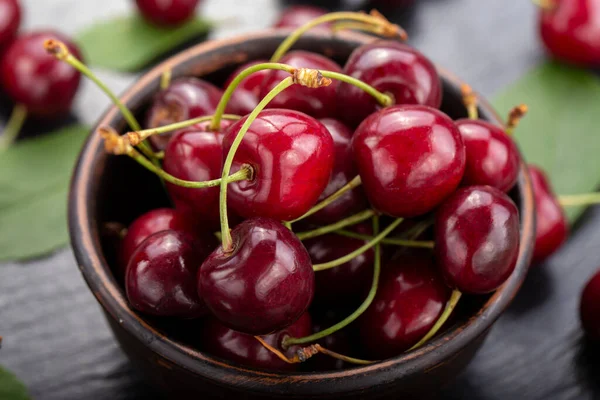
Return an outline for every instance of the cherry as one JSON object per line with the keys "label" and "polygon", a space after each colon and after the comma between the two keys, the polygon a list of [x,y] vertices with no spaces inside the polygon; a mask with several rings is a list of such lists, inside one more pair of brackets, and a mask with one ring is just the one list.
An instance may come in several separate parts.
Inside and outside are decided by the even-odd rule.
{"label": "cherry", "polygon": [[548,5],[540,10],[539,26],[541,37],[546,48],[556,58],[572,63],[593,66],[600,66],[600,39],[597,33],[600,22],[600,14],[597,9],[598,5],[595,0],[548,0]]}
{"label": "cherry", "polygon": [[[208,318],[203,325],[202,332],[202,348],[211,354],[240,364],[258,368],[276,370],[292,371],[297,369],[300,364],[291,364],[284,362],[252,336],[230,329],[214,318]],[[304,313],[296,322],[284,329],[262,337],[270,345],[279,349],[288,357],[293,357],[300,348],[299,346],[291,346],[284,351],[281,344],[285,336],[300,337],[311,334],[311,319],[309,313]]]}
{"label": "cherry", "polygon": [[433,264],[433,260],[429,252],[411,252],[396,260],[391,261],[383,267],[378,290],[373,302],[358,321],[361,342],[367,351],[368,357],[381,359],[395,356],[405,351],[418,342],[432,327],[440,316],[449,297],[449,291],[436,271]]}
{"label": "cherry", "polygon": [[[316,284],[315,299],[323,302],[352,303],[365,297],[371,285],[373,271],[374,253],[372,249],[354,258],[350,261],[337,267],[319,271],[316,275]],[[366,241],[341,236],[333,233],[306,240],[304,244],[310,256],[313,264],[328,262],[341,257],[355,250],[364,245]],[[361,224],[354,227],[355,232],[369,235],[373,234],[369,224]]]}
{"label": "cherry", "polygon": [[288,327],[304,313],[313,299],[314,289],[314,274],[308,253],[298,238],[279,222],[268,218],[252,218],[241,223],[231,231],[234,248],[231,253],[226,253],[220,245],[206,260],[202,265],[198,278],[199,291],[209,308],[220,321],[231,328],[249,334],[266,334]]}
{"label": "cherry", "polygon": [[[236,88],[232,94],[229,103],[240,115],[245,115],[251,113],[258,104],[261,99],[260,94],[262,83],[265,77],[269,74],[270,70],[266,69],[255,72],[243,80]],[[239,73],[252,66],[263,63],[268,62],[267,60],[256,60],[244,64],[239,67],[232,73],[223,87],[225,90]]]}
{"label": "cherry", "polygon": [[[336,90],[339,85],[339,81],[333,79],[333,82],[328,86],[315,89],[299,85],[294,85],[288,88],[279,94],[268,105],[269,108],[283,108],[300,111],[308,114],[316,118],[330,117],[335,115],[337,106],[336,95]],[[305,51],[298,50],[289,52],[281,58],[279,62],[298,68],[307,68],[337,72],[341,72],[341,68],[337,63],[322,55]],[[270,70],[262,84],[260,96],[262,98],[280,82],[290,74],[288,72],[276,70]]]}
{"label": "cherry", "polygon": [[[442,85],[434,65],[422,54],[415,49],[405,44],[394,41],[377,41],[359,47],[353,51],[344,67],[343,72],[368,84],[383,92],[393,96],[396,104],[419,104],[439,108],[442,100]],[[352,85],[345,83],[340,83],[337,94],[338,102],[343,105],[341,118],[352,126],[356,126],[371,113],[377,110],[378,106],[374,98],[362,90]]]}
{"label": "cherry", "polygon": [[352,145],[355,158],[365,190],[372,206],[382,212],[395,217],[411,217],[427,213],[439,204],[453,192],[461,181],[465,167],[465,150],[460,133],[452,120],[442,112],[427,106],[417,105],[399,105],[385,108],[369,116],[358,128],[353,137]]}
{"label": "cherry", "polygon": [[[335,148],[335,161],[331,178],[327,186],[319,198],[319,202],[330,196],[359,174],[353,159],[351,144],[352,131],[342,123],[334,119],[327,118],[319,120],[328,130],[332,136]],[[347,192],[337,200],[309,217],[304,220],[308,223],[328,225],[354,214],[364,209],[369,205],[363,189],[360,186]]]}
{"label": "cherry", "polygon": [[531,179],[534,195],[536,207],[536,233],[534,251],[532,259],[532,265],[543,261],[553,253],[566,241],[569,231],[568,225],[564,211],[554,193],[546,175],[542,169],[533,165],[528,166]]}
{"label": "cherry", "polygon": [[[302,26],[314,19],[328,13],[327,10],[319,7],[306,5],[298,5],[294,6],[291,6],[285,9],[281,14],[278,20],[273,26],[277,28],[297,28]],[[316,26],[315,29],[325,30],[329,30],[331,25],[329,23]]]}
{"label": "cherry", "polygon": [[16,37],[21,21],[21,7],[18,0],[0,0],[0,51]]}
{"label": "cherry", "polygon": [[70,109],[79,85],[81,74],[76,69],[48,54],[44,48],[44,42],[48,39],[54,39],[64,42],[75,58],[82,59],[79,50],[64,34],[53,31],[35,31],[17,37],[7,49],[0,62],[0,84],[12,100],[25,106],[29,114],[39,117],[54,117],[68,113]]}
{"label": "cherry", "polygon": [[198,269],[209,252],[206,245],[189,234],[172,230],[168,230],[155,233],[142,242],[132,256],[127,268],[126,279],[126,290],[128,299],[132,307],[141,312],[159,316],[169,316],[187,318],[195,318],[206,314],[207,310],[198,293],[195,282]]}
{"label": "cherry", "polygon": [[160,26],[171,26],[178,25],[192,18],[199,3],[199,0],[170,0],[166,1],[162,0],[136,0],[137,7],[145,19],[150,22]]}
{"label": "cherry", "polygon": [[466,167],[462,182],[464,186],[481,185],[487,185],[495,187],[506,193],[516,184],[519,170],[520,156],[516,144],[501,128],[486,121],[467,119],[456,120],[456,125],[461,133],[466,153]]}
{"label": "cherry", "polygon": [[496,289],[508,279],[515,267],[518,255],[520,234],[518,209],[514,203],[506,194],[495,188],[488,186],[474,186],[458,190],[440,206],[436,213],[434,227],[434,233],[436,260],[448,285],[464,293],[477,294],[487,293]]}
{"label": "cherry", "polygon": [[580,305],[580,317],[582,325],[587,334],[591,339],[600,340],[600,271],[598,271],[587,283],[582,293]]}
{"label": "cherry", "polygon": [[[335,149],[331,135],[321,123],[305,114],[292,110],[273,109],[262,111],[251,125],[237,151],[230,172],[235,173],[246,163],[254,168],[254,176],[252,181],[239,181],[228,184],[228,203],[238,215],[248,218],[256,216],[262,216],[282,220],[293,220],[307,212],[316,202],[328,183],[333,167]],[[244,117],[229,128],[225,134],[223,147],[226,154],[247,117]]]}
{"label": "cherry", "polygon": [[[166,89],[162,90],[156,94],[150,109],[147,114],[146,123],[146,128],[154,128],[194,118],[213,114],[216,109],[221,97],[223,93],[219,88],[205,81],[192,77],[176,78]],[[170,138],[170,134],[152,135],[150,139],[154,147],[158,150],[164,150]]]}

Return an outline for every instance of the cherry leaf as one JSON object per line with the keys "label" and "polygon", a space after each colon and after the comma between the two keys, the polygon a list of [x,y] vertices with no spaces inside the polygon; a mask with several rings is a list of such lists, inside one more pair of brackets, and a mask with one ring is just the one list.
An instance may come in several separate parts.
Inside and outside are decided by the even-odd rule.
{"label": "cherry leaf", "polygon": [[29,400],[31,399],[25,386],[14,374],[0,366],[0,399],[5,400]]}

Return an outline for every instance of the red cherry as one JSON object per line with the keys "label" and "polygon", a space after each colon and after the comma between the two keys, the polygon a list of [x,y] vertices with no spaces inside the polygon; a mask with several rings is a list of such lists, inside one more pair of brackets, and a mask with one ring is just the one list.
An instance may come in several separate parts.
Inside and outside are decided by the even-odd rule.
{"label": "red cherry", "polygon": [[480,120],[463,119],[456,121],[456,125],[461,133],[466,152],[466,167],[462,182],[464,186],[486,185],[495,187],[507,193],[515,184],[518,176],[520,161],[520,154],[514,141],[500,128],[488,122]]}
{"label": "red cherry", "polygon": [[[394,97],[396,104],[418,104],[439,108],[442,100],[442,85],[434,65],[422,54],[410,46],[394,41],[377,41],[359,47],[353,51],[344,68],[343,72],[368,84],[383,92],[390,94]],[[338,102],[342,104],[340,117],[352,126],[356,126],[370,114],[379,108],[374,98],[362,90],[348,83],[340,83],[337,94]]]}
{"label": "red cherry", "polygon": [[[281,14],[278,20],[273,26],[277,28],[297,28],[302,26],[314,19],[328,13],[327,10],[319,7],[306,5],[298,5],[294,6],[291,6],[285,9]],[[315,29],[325,30],[329,30],[331,25],[329,23],[316,26]]]}
{"label": "red cherry", "polygon": [[[330,117],[335,115],[337,106],[336,95],[336,90],[340,81],[333,80],[329,86],[318,88],[311,88],[298,85],[294,85],[286,89],[270,102],[268,108],[283,108],[300,111],[308,114],[316,118]],[[305,51],[291,51],[281,58],[279,62],[299,68],[307,68],[337,72],[342,72],[341,68],[337,63],[322,55]],[[265,79],[262,84],[260,96],[261,99],[278,84],[284,79],[289,76],[288,72],[276,70],[271,70]]]}
{"label": "red cherry", "polygon": [[162,0],[136,0],[137,7],[144,18],[150,22],[160,26],[172,26],[182,24],[193,16],[200,0],[170,0],[166,1]]}
{"label": "red cherry", "polygon": [[428,332],[438,319],[442,312],[449,297],[449,291],[435,270],[432,257],[429,252],[411,252],[396,260],[390,262],[383,267],[378,290],[373,302],[363,315],[358,319],[361,341],[370,359],[380,359],[392,357],[400,354],[415,344]]}
{"label": "red cherry", "polygon": [[6,92],[14,102],[24,104],[29,114],[39,117],[54,117],[68,113],[78,89],[81,75],[76,69],[48,54],[44,48],[44,42],[50,38],[64,42],[70,51],[76,58],[81,59],[79,48],[62,34],[54,31],[35,31],[17,37],[7,49],[0,62],[0,73],[1,85]]}
{"label": "red cherry", "polygon": [[458,190],[440,206],[436,213],[434,227],[434,233],[436,260],[448,285],[465,293],[476,294],[488,293],[496,289],[505,282],[514,270],[518,256],[520,235],[518,210],[515,204],[507,195],[495,188],[487,186],[474,186]]}
{"label": "red cherry", "polygon": [[[301,216],[313,206],[327,185],[333,168],[335,148],[330,134],[321,123],[305,114],[293,110],[274,109],[262,111],[252,123],[236,153],[231,170],[232,173],[238,171],[246,163],[254,168],[254,180],[233,182],[228,185],[228,203],[238,215],[248,218],[262,216],[282,220],[292,220]],[[232,143],[247,117],[244,117],[228,129],[223,140],[224,154],[227,154]]]}
{"label": "red cherry", "polygon": [[[228,104],[240,115],[245,115],[251,113],[258,104],[261,99],[260,94],[262,83],[265,77],[269,74],[270,70],[265,69],[253,73],[243,80],[236,88],[232,95]],[[252,66],[259,64],[269,62],[266,60],[256,60],[244,64],[239,67],[232,73],[223,87],[224,91],[231,83],[239,73]]]}
{"label": "red cherry", "polygon": [[546,9],[541,8],[539,21],[541,37],[547,50],[557,58],[572,63],[593,66],[600,66],[600,38],[597,32],[600,27],[600,14],[598,10],[598,2],[594,0],[554,0],[551,5]]}
{"label": "red cherry", "polygon": [[187,318],[195,318],[206,314],[207,310],[197,291],[196,284],[196,277],[198,269],[209,253],[208,246],[187,233],[170,230],[166,230],[153,234],[143,241],[132,256],[127,268],[126,279],[126,286],[127,296],[131,306],[141,312],[159,316],[169,316]]}
{"label": "red cherry", "polygon": [[440,111],[427,106],[415,105],[403,105],[388,107],[368,117],[358,128],[354,134],[352,144],[355,158],[366,193],[372,206],[381,212],[397,217],[411,217],[427,213],[439,204],[453,192],[461,181],[465,167],[465,151],[460,133],[451,119]]}
{"label": "red cherry", "polygon": [[[255,339],[253,335],[248,335],[231,329],[222,324],[215,318],[209,318],[204,322],[202,330],[202,348],[210,354],[244,365],[264,369],[291,371],[296,370],[300,364],[291,364],[284,362]],[[262,337],[268,344],[280,350],[288,357],[293,357],[300,348],[299,346],[291,346],[284,351],[281,345],[283,340],[286,336],[297,337],[307,336],[311,334],[311,318],[307,311],[293,324],[282,330]]]}
{"label": "red cherry", "polygon": [[21,21],[21,7],[18,0],[0,0],[0,52],[3,47],[7,45],[16,37]]}
{"label": "red cherry", "polygon": [[299,318],[307,309],[312,300],[314,292],[314,274],[308,253],[298,238],[279,222],[268,218],[253,218],[241,223],[231,231],[234,247],[232,253],[225,253],[221,245],[202,264],[198,279],[199,292],[214,315],[223,323],[233,329],[250,334],[266,334],[288,327]]}
{"label": "red cherry", "polygon": [[600,271],[598,271],[588,282],[583,290],[580,305],[580,317],[582,325],[587,334],[591,339],[600,340]]}
{"label": "red cherry", "polygon": [[569,231],[569,227],[564,212],[555,195],[546,175],[541,168],[533,165],[529,165],[529,171],[532,183],[536,207],[536,234],[532,265],[542,262],[553,253],[566,241]]}

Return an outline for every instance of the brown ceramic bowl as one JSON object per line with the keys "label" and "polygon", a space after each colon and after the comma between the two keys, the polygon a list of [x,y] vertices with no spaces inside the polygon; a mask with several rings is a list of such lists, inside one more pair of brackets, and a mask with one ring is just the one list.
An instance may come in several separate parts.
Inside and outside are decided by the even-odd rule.
{"label": "brown ceramic bowl", "polygon": [[[140,315],[130,308],[119,283],[112,274],[110,265],[114,265],[114,257],[101,237],[100,228],[107,221],[117,221],[127,224],[143,212],[165,204],[164,194],[156,179],[126,157],[108,156],[103,150],[102,140],[93,133],[85,144],[73,175],[69,201],[69,221],[72,245],[82,274],[102,307],[118,341],[133,363],[172,398],[240,397],[271,398],[324,398],[425,396],[455,377],[474,356],[493,324],[513,299],[526,275],[533,246],[534,230],[534,203],[528,175],[523,165],[517,186],[511,194],[519,207],[521,215],[521,248],[516,269],[505,285],[490,296],[468,300],[450,328],[422,348],[372,365],[328,372],[281,373],[257,370],[232,364],[197,350],[187,338],[172,332],[169,324]],[[285,31],[272,30],[198,45],[166,61],[146,74],[123,95],[122,100],[140,116],[159,87],[160,73],[167,68],[172,70],[173,77],[198,76],[221,84],[234,67],[248,60],[269,57],[286,35]],[[296,47],[324,54],[342,63],[356,47],[374,38],[358,34],[341,34],[334,37],[326,34],[307,34]],[[464,117],[464,112],[460,97],[460,81],[440,68],[444,86],[444,111],[455,118]],[[98,125],[108,125],[123,131],[126,124],[114,106],[103,116]],[[489,105],[481,100],[480,117],[498,124],[502,123]]]}

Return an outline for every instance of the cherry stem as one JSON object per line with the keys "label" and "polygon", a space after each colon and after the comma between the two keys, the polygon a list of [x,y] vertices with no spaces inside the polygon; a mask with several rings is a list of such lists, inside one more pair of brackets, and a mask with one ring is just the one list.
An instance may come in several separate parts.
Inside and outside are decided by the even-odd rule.
{"label": "cherry stem", "polygon": [[383,239],[401,223],[403,218],[397,219],[385,229],[380,233],[373,237],[370,241],[366,243],[362,246],[348,254],[337,259],[324,263],[318,264],[314,264],[312,269],[316,272],[321,271],[339,266],[344,264],[350,261],[368,250],[374,246],[379,244]]}
{"label": "cherry stem", "polygon": [[213,130],[218,130],[220,126],[220,122],[223,114],[224,114],[226,107],[233,93],[240,83],[249,76],[254,73],[265,69],[282,70],[291,74],[294,72],[295,68],[285,64],[277,63],[262,63],[251,66],[240,72],[228,86],[220,100],[213,116],[210,128]]}
{"label": "cherry stem", "polygon": [[334,12],[316,18],[308,22],[291,33],[278,47],[271,58],[271,62],[278,62],[285,54],[297,41],[302,35],[311,29],[319,25],[335,21],[346,20],[361,22],[372,25],[379,29],[378,34],[388,37],[398,37],[403,40],[407,40],[407,35],[405,31],[397,25],[391,23],[383,16],[374,10],[370,15],[354,12]]}
{"label": "cherry stem", "polygon": [[515,107],[510,111],[505,131],[508,136],[513,134],[521,119],[527,114],[528,108],[524,103],[520,105]]}
{"label": "cherry stem", "polygon": [[333,224],[328,225],[320,227],[310,231],[302,232],[296,234],[300,240],[305,240],[324,235],[328,233],[333,232],[348,226],[354,225],[376,215],[375,211],[368,209],[353,215],[340,220]]}
{"label": "cherry stem", "polygon": [[[359,317],[371,304],[377,292],[381,267],[381,246],[377,243],[375,246],[375,254],[372,284],[368,295],[361,305],[351,314],[343,320],[336,324],[328,328],[314,334],[301,338],[287,337],[283,340],[282,344],[284,348],[288,348],[290,345],[310,343],[321,339],[347,326]],[[373,231],[375,235],[379,232],[379,216],[373,216]],[[399,219],[394,222],[401,222],[403,219]]]}
{"label": "cherry stem", "polygon": [[588,194],[568,195],[562,195],[557,198],[561,206],[565,207],[576,206],[582,206],[589,205],[600,204],[600,193],[586,193]]}
{"label": "cherry stem", "polygon": [[478,101],[477,96],[469,85],[464,84],[461,86],[461,90],[463,102],[467,110],[469,119],[476,120],[479,118],[477,105]]}
{"label": "cherry stem", "polygon": [[454,290],[451,295],[450,299],[449,299],[443,312],[440,317],[429,331],[421,340],[411,347],[408,351],[410,351],[420,347],[433,337],[445,323],[448,319],[452,313],[461,297],[462,293],[458,290]]}
{"label": "cherry stem", "polygon": [[532,3],[537,6],[546,11],[551,11],[555,9],[558,5],[556,0],[532,0]]}
{"label": "cherry stem", "polygon": [[3,132],[2,136],[0,136],[0,151],[4,151],[9,148],[16,139],[24,123],[27,116],[27,111],[26,107],[22,104],[16,104],[13,109],[10,117]]}
{"label": "cherry stem", "polygon": [[[394,245],[407,247],[418,248],[423,248],[434,249],[434,241],[424,241],[408,240],[396,238],[386,238],[380,241],[383,244]],[[344,230],[338,230],[333,233],[343,236],[351,238],[363,240],[370,241],[374,239],[374,237],[367,235],[360,234],[355,232]]]}
{"label": "cherry stem", "polygon": [[321,71],[322,75],[327,78],[338,80],[355,86],[361,89],[376,99],[379,104],[383,107],[394,105],[395,99],[390,95],[379,91],[372,86],[360,80],[344,74],[331,71]]}
{"label": "cherry stem", "polygon": [[160,89],[163,90],[167,89],[171,83],[172,73],[171,69],[165,69],[161,75],[160,84]]}
{"label": "cherry stem", "polygon": [[259,103],[256,107],[249,115],[237,134],[230,148],[223,166],[222,177],[222,181],[220,185],[220,196],[219,200],[220,212],[220,220],[222,239],[222,247],[225,252],[231,252],[233,249],[233,244],[229,228],[227,210],[227,183],[225,179],[229,174],[235,154],[244,136],[252,123],[257,117],[260,112],[267,106],[269,102],[281,92],[291,86],[295,83],[293,77],[287,77],[271,90]]}

